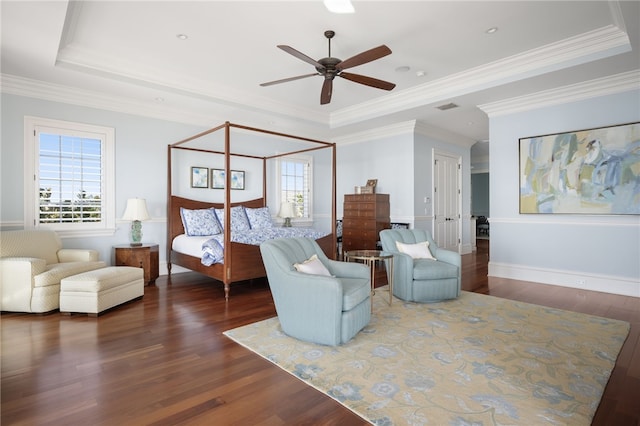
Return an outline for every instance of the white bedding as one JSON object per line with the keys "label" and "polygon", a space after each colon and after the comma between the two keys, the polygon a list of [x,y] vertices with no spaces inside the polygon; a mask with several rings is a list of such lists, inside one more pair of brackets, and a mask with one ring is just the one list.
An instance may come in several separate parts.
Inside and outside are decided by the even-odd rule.
{"label": "white bedding", "polygon": [[211,238],[211,236],[187,236],[185,233],[174,238],[172,245],[172,249],[177,252],[199,258],[201,258],[203,250],[202,247],[205,242]]}
{"label": "white bedding", "polygon": [[[183,234],[176,237],[172,243],[173,250],[181,253],[200,258],[203,265],[208,266],[214,263],[223,263],[224,255],[223,238],[223,234],[219,234],[210,236],[188,236]],[[258,245],[265,240],[279,238],[306,237],[317,239],[328,234],[311,228],[305,228],[291,227],[287,228],[279,227],[259,229],[239,232],[232,232],[231,241],[247,244]]]}

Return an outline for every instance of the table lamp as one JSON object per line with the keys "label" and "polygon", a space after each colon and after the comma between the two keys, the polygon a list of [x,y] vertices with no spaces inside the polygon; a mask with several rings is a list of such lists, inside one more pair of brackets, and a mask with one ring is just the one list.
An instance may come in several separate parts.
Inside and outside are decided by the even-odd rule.
{"label": "table lamp", "polygon": [[131,246],[141,246],[142,230],[142,226],[141,221],[151,219],[146,208],[146,199],[134,198],[127,200],[127,205],[122,220],[132,220],[131,231]]}
{"label": "table lamp", "polygon": [[284,219],[283,227],[292,227],[291,221],[291,217],[295,217],[295,204],[291,202],[282,202],[280,208],[278,216]]}

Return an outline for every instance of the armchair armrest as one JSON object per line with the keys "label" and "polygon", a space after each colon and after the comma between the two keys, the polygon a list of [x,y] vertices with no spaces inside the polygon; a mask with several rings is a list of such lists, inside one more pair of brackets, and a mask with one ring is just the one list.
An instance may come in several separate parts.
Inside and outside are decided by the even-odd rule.
{"label": "armchair armrest", "polygon": [[83,249],[60,249],[57,253],[58,259],[60,263],[70,262],[93,261],[97,261],[99,258],[99,253],[97,250]]}
{"label": "armchair armrest", "polygon": [[460,270],[461,264],[461,257],[459,253],[452,251],[439,248],[435,251],[434,255],[438,261],[440,261],[451,264],[457,266]]}
{"label": "armchair armrest", "polygon": [[341,278],[359,278],[368,279],[370,276],[370,270],[365,265],[361,263],[337,261],[328,259],[322,261],[332,275]]}
{"label": "armchair armrest", "polygon": [[23,258],[6,258],[0,259],[0,280],[1,310],[21,312],[31,312],[31,300],[32,290],[34,283],[33,277],[43,272],[46,267],[46,259],[21,257]]}

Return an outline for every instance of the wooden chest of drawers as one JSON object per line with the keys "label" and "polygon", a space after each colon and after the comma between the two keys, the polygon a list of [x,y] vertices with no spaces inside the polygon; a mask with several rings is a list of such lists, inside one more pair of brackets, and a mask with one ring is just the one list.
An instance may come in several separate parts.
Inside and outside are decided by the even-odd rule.
{"label": "wooden chest of drawers", "polygon": [[375,250],[379,236],[379,231],[390,228],[390,215],[389,194],[346,194],[344,198],[343,213],[343,250],[353,250],[364,249]]}

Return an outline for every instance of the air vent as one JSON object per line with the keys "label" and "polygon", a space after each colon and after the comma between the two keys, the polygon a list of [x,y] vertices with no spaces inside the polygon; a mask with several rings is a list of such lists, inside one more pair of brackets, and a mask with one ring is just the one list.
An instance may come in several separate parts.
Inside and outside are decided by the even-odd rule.
{"label": "air vent", "polygon": [[444,104],[437,107],[436,108],[441,110],[443,111],[455,108],[459,107],[458,106],[458,105],[454,103],[447,103],[449,104]]}

